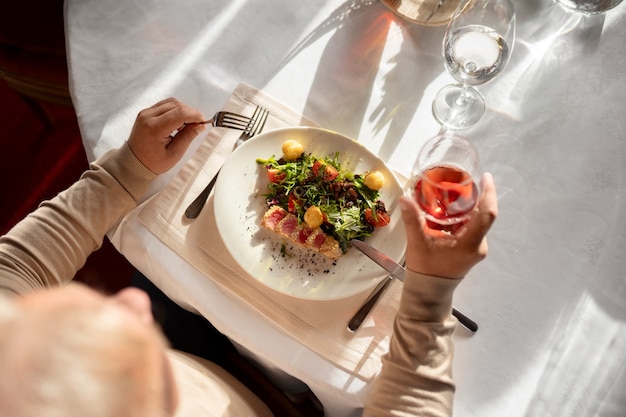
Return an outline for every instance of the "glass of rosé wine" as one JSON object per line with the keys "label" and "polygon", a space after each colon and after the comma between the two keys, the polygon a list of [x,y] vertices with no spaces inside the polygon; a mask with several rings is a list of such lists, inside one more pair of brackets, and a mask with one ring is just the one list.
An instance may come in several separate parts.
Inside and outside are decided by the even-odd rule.
{"label": "glass of ros\u00e9 wine", "polygon": [[440,134],[429,140],[424,144],[419,153],[413,171],[412,190],[413,196],[423,212],[429,227],[443,231],[452,232],[462,225],[469,217],[477,205],[480,193],[479,182],[482,175],[478,153],[476,149],[469,140],[448,131]]}

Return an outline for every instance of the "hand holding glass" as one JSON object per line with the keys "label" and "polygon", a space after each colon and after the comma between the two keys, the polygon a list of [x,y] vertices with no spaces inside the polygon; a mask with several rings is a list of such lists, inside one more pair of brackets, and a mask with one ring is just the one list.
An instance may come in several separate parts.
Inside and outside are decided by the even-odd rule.
{"label": "hand holding glass", "polygon": [[460,83],[447,86],[440,90],[433,102],[433,114],[440,123],[450,129],[463,129],[474,125],[482,116],[485,110],[485,103],[483,97],[473,86],[481,85],[491,80],[505,68],[511,52],[515,37],[515,8],[511,0],[465,0],[458,8],[447,28],[443,43],[443,54],[446,70]]}
{"label": "hand holding glass", "polygon": [[477,149],[466,138],[449,133],[443,133],[429,140],[421,149],[414,167],[412,184],[414,197],[423,212],[429,227],[445,231],[453,231],[468,219],[477,205],[480,193],[479,182],[482,175]]}

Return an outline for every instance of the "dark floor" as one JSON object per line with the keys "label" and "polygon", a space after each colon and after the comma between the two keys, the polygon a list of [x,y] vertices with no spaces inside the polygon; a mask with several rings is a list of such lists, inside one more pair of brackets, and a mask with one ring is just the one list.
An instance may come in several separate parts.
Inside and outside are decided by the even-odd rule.
{"label": "dark floor", "polygon": [[[17,222],[27,214],[35,209],[42,200],[51,198],[72,184],[88,166],[73,108],[30,101],[16,92],[0,78],[0,234],[4,234]],[[89,257],[87,263],[76,275],[76,279],[107,292],[113,292],[126,285],[130,280],[134,270],[124,257],[117,252],[106,238],[103,247]]]}

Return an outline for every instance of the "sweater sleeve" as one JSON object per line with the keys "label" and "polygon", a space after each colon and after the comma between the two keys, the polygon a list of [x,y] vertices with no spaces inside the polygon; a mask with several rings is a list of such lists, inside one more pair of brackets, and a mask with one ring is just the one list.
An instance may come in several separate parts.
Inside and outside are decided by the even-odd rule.
{"label": "sweater sleeve", "polygon": [[19,294],[35,289],[69,282],[83,265],[90,254],[101,246],[105,235],[121,218],[133,209],[155,175],[136,158],[125,143],[121,148],[109,151],[96,160],[75,184],[52,199],[44,202],[0,239],[0,292]]}
{"label": "sweater sleeve", "polygon": [[453,293],[460,280],[448,279],[424,275],[407,270],[400,306],[394,324],[394,329],[388,353],[382,359],[383,364],[382,369],[373,385],[372,391],[365,406],[364,416],[405,416],[440,417],[452,415],[453,396],[455,388],[451,374],[453,350],[452,336],[457,320],[451,315]]}

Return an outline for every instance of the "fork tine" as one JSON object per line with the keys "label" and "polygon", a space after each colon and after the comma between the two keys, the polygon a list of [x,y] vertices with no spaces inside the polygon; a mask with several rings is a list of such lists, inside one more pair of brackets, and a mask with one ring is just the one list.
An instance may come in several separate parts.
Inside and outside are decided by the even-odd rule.
{"label": "fork tine", "polygon": [[240,130],[243,130],[248,137],[251,137],[261,132],[264,127],[269,112],[263,107],[257,106],[251,118],[236,113],[225,111],[220,111],[215,114],[212,119],[200,123],[210,123],[216,127],[223,127]]}
{"label": "fork tine", "polygon": [[242,120],[246,120],[246,121],[250,119],[250,117],[246,116],[236,113],[228,111],[220,111],[219,113],[224,116],[226,117],[230,117],[237,118]]}
{"label": "fork tine", "polygon": [[222,120],[228,120],[238,122],[245,122],[247,123],[250,119],[250,117],[244,116],[239,114],[228,112],[222,112],[221,116]]}
{"label": "fork tine", "polygon": [[247,126],[249,122],[250,121],[238,120],[232,120],[226,119],[219,122],[221,123],[214,125],[216,126],[235,129],[244,130]]}
{"label": "fork tine", "polygon": [[249,117],[230,112],[217,112],[215,119],[216,119],[215,126],[233,128],[243,130],[247,127],[251,120]]}
{"label": "fork tine", "polygon": [[262,110],[262,106],[257,105],[253,114],[250,122],[248,125],[246,130],[250,133],[252,133],[258,124],[259,118],[258,120],[259,114]]}
{"label": "fork tine", "polygon": [[258,122],[252,132],[252,136],[254,136],[260,133],[263,129],[267,120],[268,114],[269,116],[269,111],[266,109],[262,107],[260,112],[261,114],[258,119]]}
{"label": "fork tine", "polygon": [[245,137],[246,140],[254,135],[254,131],[259,122],[259,118],[258,116],[262,109],[262,107],[258,105],[257,106],[254,112],[249,121],[242,134],[242,137]]}

